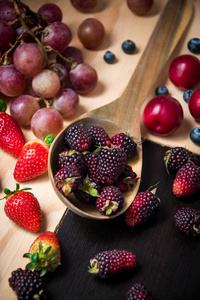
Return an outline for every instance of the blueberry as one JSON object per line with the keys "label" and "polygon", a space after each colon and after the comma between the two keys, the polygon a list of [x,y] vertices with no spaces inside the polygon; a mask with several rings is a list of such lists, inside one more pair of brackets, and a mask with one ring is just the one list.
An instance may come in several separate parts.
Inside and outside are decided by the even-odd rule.
{"label": "blueberry", "polygon": [[194,53],[195,54],[200,54],[200,39],[198,38],[194,38],[190,40],[189,39],[188,45],[187,45],[190,52]]}
{"label": "blueberry", "polygon": [[183,98],[186,103],[188,103],[191,96],[194,92],[193,90],[186,90],[183,95]]}
{"label": "blueberry", "polygon": [[168,91],[167,86],[166,88],[163,84],[162,86],[157,87],[155,91],[155,93],[157,96],[160,95],[168,95],[169,92]]}
{"label": "blueberry", "polygon": [[200,127],[197,127],[193,129],[190,133],[190,138],[192,141],[194,143],[200,146]]}
{"label": "blueberry", "polygon": [[136,47],[134,42],[128,39],[129,40],[124,41],[122,44],[122,50],[127,54],[133,54],[135,51]]}
{"label": "blueberry", "polygon": [[104,58],[105,62],[110,63],[108,64],[112,64],[115,60],[116,59],[115,54],[110,51],[108,51],[104,54]]}

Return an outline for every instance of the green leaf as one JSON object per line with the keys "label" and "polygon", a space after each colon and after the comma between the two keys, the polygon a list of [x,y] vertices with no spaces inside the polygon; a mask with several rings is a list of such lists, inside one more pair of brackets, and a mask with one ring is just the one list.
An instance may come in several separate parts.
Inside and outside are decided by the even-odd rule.
{"label": "green leaf", "polygon": [[40,277],[44,276],[45,275],[47,271],[44,269],[42,269],[40,273]]}
{"label": "green leaf", "polygon": [[33,270],[35,268],[35,264],[32,262],[31,262],[26,265],[26,269]]}
{"label": "green leaf", "polygon": [[38,259],[38,253],[37,252],[33,254],[31,258],[32,262],[36,262]]}
{"label": "green leaf", "polygon": [[23,256],[23,257],[28,258],[31,260],[32,257],[31,253],[25,253]]}
{"label": "green leaf", "polygon": [[51,246],[49,246],[49,248],[48,246],[44,252],[45,256],[46,255],[50,252],[51,248]]}

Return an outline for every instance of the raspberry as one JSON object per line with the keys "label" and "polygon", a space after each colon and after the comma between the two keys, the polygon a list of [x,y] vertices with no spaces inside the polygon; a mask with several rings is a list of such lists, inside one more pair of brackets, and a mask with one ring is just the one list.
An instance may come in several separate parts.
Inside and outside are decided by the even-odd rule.
{"label": "raspberry", "polygon": [[101,186],[92,179],[91,179],[88,177],[86,177],[83,181],[83,183],[79,185],[79,187],[75,190],[74,194],[79,201],[86,203],[95,203],[95,202],[101,191]]}
{"label": "raspberry", "polygon": [[98,169],[98,171],[102,184],[107,185],[111,184],[118,179],[119,175],[124,171],[126,160],[126,155],[123,149],[115,147],[111,148],[106,147],[101,149],[99,156]]}
{"label": "raspberry", "polygon": [[98,173],[98,167],[99,155],[96,153],[95,152],[91,153],[90,152],[85,154],[84,158],[87,170],[87,175],[88,173],[89,178],[93,179],[95,182],[100,183],[101,183],[101,180]]}
{"label": "raspberry", "polygon": [[[8,280],[9,282],[9,286],[15,291],[18,300],[33,299],[33,296],[37,294],[39,298],[36,299],[42,299],[41,295],[42,296],[46,299],[44,294],[44,290],[46,286],[45,278],[40,276],[39,272],[35,271],[28,270],[24,270],[20,268],[12,272],[11,276]],[[39,297],[39,293],[41,294]]]}
{"label": "raspberry", "polygon": [[179,169],[174,180],[173,185],[173,191],[174,195],[178,198],[182,196],[186,196],[190,195],[194,193],[199,189],[200,189],[200,167],[190,162],[188,162]]}
{"label": "raspberry", "polygon": [[75,165],[70,165],[70,166],[63,168],[56,173],[54,177],[54,181],[56,188],[66,196],[73,192],[77,189],[81,182],[81,175],[79,171]]}
{"label": "raspberry", "polygon": [[84,176],[86,175],[86,167],[83,154],[78,152],[74,150],[65,150],[59,154],[58,163],[60,169],[71,165],[73,164],[77,167],[83,177]]}
{"label": "raspberry", "polygon": [[146,222],[151,218],[159,211],[160,205],[160,201],[156,195],[154,194],[156,189],[152,189],[154,190],[146,190],[148,191],[138,193],[138,194],[126,212],[125,217],[126,222],[128,226],[134,227],[138,225],[142,224]]}
{"label": "raspberry", "polygon": [[149,291],[147,290],[146,286],[143,285],[139,283],[135,283],[127,293],[126,299],[129,300],[153,300],[153,298]]}
{"label": "raspberry", "polygon": [[121,148],[123,148],[128,158],[135,154],[137,150],[137,145],[129,135],[125,133],[119,133],[115,135],[114,135],[111,139],[112,144]]}
{"label": "raspberry", "polygon": [[80,125],[72,125],[67,129],[65,137],[65,141],[69,146],[70,148],[79,152],[83,152],[89,150],[91,146],[92,140],[91,134],[89,133],[87,129]]}
{"label": "raspberry", "polygon": [[96,254],[94,258],[90,260],[89,274],[90,273],[94,274],[98,277],[103,278],[103,279],[117,274],[123,271],[131,270],[135,268],[137,263],[135,255],[131,252],[129,252],[126,250],[121,250],[113,249],[115,250],[106,251]]}
{"label": "raspberry", "polygon": [[96,207],[102,214],[107,215],[113,215],[120,211],[122,209],[124,201],[124,198],[120,190],[120,189],[115,186],[109,185],[111,186],[106,186],[103,188],[99,198],[97,198],[96,203]]}
{"label": "raspberry", "polygon": [[192,152],[182,147],[174,147],[176,148],[171,148],[171,149],[166,151],[164,158],[166,168],[168,172],[176,172],[186,163],[190,160],[191,161],[195,164],[199,163],[198,162],[198,160],[195,154]]}
{"label": "raspberry", "polygon": [[184,207],[178,210],[177,210],[174,216],[175,224],[179,229],[188,235],[192,236],[196,236],[200,234],[200,211],[193,208],[188,207]]}
{"label": "raspberry", "polygon": [[88,128],[88,130],[91,134],[92,138],[92,143],[97,146],[107,146],[107,145],[110,140],[110,139],[108,135],[102,127],[96,126],[92,126]]}

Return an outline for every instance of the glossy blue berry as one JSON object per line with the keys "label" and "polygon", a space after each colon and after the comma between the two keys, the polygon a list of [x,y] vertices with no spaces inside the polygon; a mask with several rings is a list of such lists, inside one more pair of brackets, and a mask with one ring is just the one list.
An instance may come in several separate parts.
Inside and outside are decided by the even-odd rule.
{"label": "glossy blue berry", "polygon": [[157,96],[160,95],[168,95],[169,94],[168,90],[166,86],[162,85],[162,86],[157,87],[155,91],[155,93]]}
{"label": "glossy blue berry", "polygon": [[186,103],[188,103],[191,96],[194,92],[193,90],[186,90],[183,95],[183,98]]}
{"label": "glossy blue berry", "polygon": [[200,39],[198,38],[194,38],[190,40],[189,39],[188,45],[187,45],[190,52],[194,54],[200,54]]}
{"label": "glossy blue berry", "polygon": [[110,51],[108,51],[104,54],[104,58],[105,62],[110,63],[108,64],[112,64],[115,60],[116,58],[114,53]]}
{"label": "glossy blue berry", "polygon": [[190,138],[192,142],[200,146],[200,127],[197,127],[193,129],[190,133]]}
{"label": "glossy blue berry", "polygon": [[129,40],[127,40],[122,43],[122,50],[127,54],[133,54],[135,52],[136,48],[135,43],[132,41],[128,39]]}

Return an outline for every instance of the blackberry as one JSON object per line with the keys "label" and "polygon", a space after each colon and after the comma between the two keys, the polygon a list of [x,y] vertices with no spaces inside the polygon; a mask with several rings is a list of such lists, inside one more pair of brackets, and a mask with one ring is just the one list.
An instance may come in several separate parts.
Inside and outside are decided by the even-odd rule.
{"label": "blackberry", "polygon": [[111,184],[118,179],[119,176],[124,170],[127,156],[126,155],[123,148],[121,148],[123,149],[116,147],[111,148],[106,147],[101,149],[99,156],[98,169],[98,173],[100,177],[101,181],[103,185],[107,185]]}
{"label": "blackberry", "polygon": [[118,187],[111,185],[103,188],[99,197],[97,198],[96,203],[96,208],[103,214],[108,216],[113,215],[120,211],[122,209],[124,201],[124,197],[123,197],[122,193]]}
{"label": "blackberry", "polygon": [[133,141],[132,137],[130,137],[128,133],[119,133],[115,135],[111,138],[111,140],[112,144],[121,148],[123,148],[128,158],[135,154],[137,150],[137,144]]}
{"label": "blackberry", "polygon": [[134,186],[137,181],[138,180],[137,175],[133,170],[131,166],[131,165],[126,164],[124,170],[120,175],[118,178],[119,179],[115,182],[114,183],[122,192],[126,191]]}
{"label": "blackberry", "polygon": [[79,187],[75,190],[74,194],[79,201],[86,203],[95,203],[95,202],[101,191],[101,185],[95,182],[94,180],[89,178],[90,177],[86,177],[83,181],[83,183],[79,185]]}
{"label": "blackberry", "polygon": [[166,152],[164,158],[166,168],[168,172],[176,172],[185,164],[189,161],[189,160],[195,164],[199,163],[198,162],[198,160],[195,154],[185,148],[181,147],[175,147],[168,150]]}
{"label": "blackberry", "polygon": [[61,169],[55,174],[54,179],[54,183],[57,189],[61,192],[66,196],[75,191],[81,183],[82,178],[80,173],[78,169],[75,165],[71,165],[69,166]]}
{"label": "blackberry", "polygon": [[44,292],[46,286],[46,282],[45,278],[40,276],[39,272],[35,271],[28,270],[28,269],[24,270],[20,268],[19,268],[11,273],[11,277],[8,279],[9,285],[15,292],[18,300],[31,300],[35,294],[40,295],[37,299],[46,299]]}
{"label": "blackberry", "polygon": [[151,294],[145,286],[139,283],[135,283],[127,293],[126,298],[128,300],[153,300],[153,298]]}
{"label": "blackberry", "polygon": [[89,274],[90,273],[95,274],[96,276],[104,279],[122,272],[123,271],[131,270],[135,268],[137,264],[136,258],[134,254],[133,253],[126,250],[120,250],[114,249],[114,250],[100,252],[100,253],[96,254],[94,258],[90,260]]}
{"label": "blackberry", "polygon": [[89,177],[89,178],[93,179],[96,183],[101,183],[101,181],[100,177],[98,173],[98,167],[99,157],[98,153],[95,152],[91,153],[90,152],[85,154],[84,158],[86,166],[87,173]]}
{"label": "blackberry", "polygon": [[71,125],[67,130],[65,136],[65,142],[69,145],[70,149],[71,149],[75,150],[79,152],[83,152],[89,150],[91,146],[92,140],[92,138],[90,134],[87,129],[80,125]]}
{"label": "blackberry", "polygon": [[110,140],[110,139],[108,135],[102,127],[96,126],[92,126],[88,128],[88,132],[90,133],[92,137],[92,141],[93,145],[100,146],[107,146],[107,145]]}
{"label": "blackberry", "polygon": [[184,207],[178,210],[177,210],[174,216],[175,224],[179,229],[185,233],[190,236],[196,236],[200,234],[200,211],[193,208],[188,207]]}
{"label": "blackberry", "polygon": [[86,169],[86,165],[85,163],[83,154],[78,152],[74,150],[65,150],[59,154],[58,160],[58,164],[60,169],[71,165],[75,165],[78,169],[83,177],[84,175],[85,177]]}

